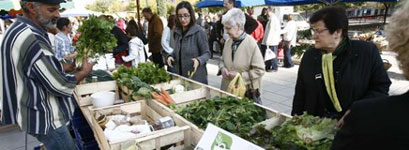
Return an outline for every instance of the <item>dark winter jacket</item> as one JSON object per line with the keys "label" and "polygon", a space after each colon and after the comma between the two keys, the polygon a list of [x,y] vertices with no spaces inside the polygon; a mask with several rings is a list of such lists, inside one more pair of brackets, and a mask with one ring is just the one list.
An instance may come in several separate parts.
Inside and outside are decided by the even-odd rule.
{"label": "dark winter jacket", "polygon": [[407,150],[409,147],[409,117],[406,115],[409,114],[409,92],[401,95],[388,97],[389,98],[380,98],[361,101],[354,103],[351,108],[351,112],[345,117],[344,125],[335,137],[332,147],[333,150],[362,150],[366,149],[375,150]]}
{"label": "dark winter jacket", "polygon": [[383,66],[383,63],[378,50],[374,44],[362,41],[350,40],[349,43],[337,57],[334,61],[334,78],[337,95],[343,111],[339,113],[337,113],[327,93],[322,72],[322,51],[314,48],[306,51],[303,57],[299,68],[293,103],[292,115],[301,114],[305,111],[312,115],[329,117],[338,119],[349,109],[353,102],[368,98],[383,97],[388,96],[389,87],[391,82]]}
{"label": "dark winter jacket", "polygon": [[124,51],[128,51],[129,47],[128,42],[129,42],[129,38],[126,35],[119,27],[115,26],[114,26],[112,30],[110,32],[114,35],[117,40],[117,47],[114,48],[113,53],[113,54],[117,54]]}

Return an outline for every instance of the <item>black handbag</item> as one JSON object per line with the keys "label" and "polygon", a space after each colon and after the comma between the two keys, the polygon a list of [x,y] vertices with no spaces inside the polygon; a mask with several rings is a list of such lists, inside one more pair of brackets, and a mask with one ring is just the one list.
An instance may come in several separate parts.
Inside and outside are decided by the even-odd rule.
{"label": "black handbag", "polygon": [[262,104],[260,96],[261,96],[259,89],[255,89],[253,86],[253,80],[251,74],[252,73],[249,73],[250,83],[251,84],[247,86],[247,89],[245,93],[245,97],[246,97],[253,100],[255,102],[259,104]]}

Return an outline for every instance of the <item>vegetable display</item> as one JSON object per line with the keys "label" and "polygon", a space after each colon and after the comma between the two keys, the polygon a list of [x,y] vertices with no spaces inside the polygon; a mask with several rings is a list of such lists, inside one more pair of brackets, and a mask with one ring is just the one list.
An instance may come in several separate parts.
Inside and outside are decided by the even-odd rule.
{"label": "vegetable display", "polygon": [[229,96],[230,97],[215,97],[211,99],[201,101],[193,102],[185,106],[178,106],[170,105],[170,108],[174,110],[178,114],[197,125],[200,128],[205,129],[208,123],[211,123],[243,138],[248,139],[250,135],[250,131],[252,130],[252,126],[266,119],[266,114],[265,110],[261,108],[256,106],[252,101],[246,98],[241,99]]}
{"label": "vegetable display", "polygon": [[256,132],[250,138],[252,142],[269,150],[279,149],[284,150],[326,150],[330,149],[333,140],[335,135],[338,128],[336,125],[337,121],[332,119],[326,118],[321,118],[310,115],[304,114],[300,116],[295,116],[292,118],[287,120],[279,126],[277,126],[270,131],[265,129],[261,126],[256,127]]}
{"label": "vegetable display", "polygon": [[137,68],[133,68],[133,67],[128,68],[124,66],[120,66],[117,72],[117,73],[114,74],[114,79],[119,78],[119,74],[123,74],[124,73],[128,74],[128,76],[137,76],[140,80],[149,84],[156,84],[165,82],[169,82],[171,80],[171,76],[167,73],[165,69],[163,68],[158,67],[151,62],[147,62],[145,63],[139,63]]}
{"label": "vegetable display", "polygon": [[88,20],[84,20],[82,26],[80,26],[78,30],[81,34],[76,45],[78,54],[76,59],[79,60],[76,62],[82,62],[83,57],[95,58],[99,55],[100,56],[104,55],[106,51],[112,50],[113,48],[117,46],[116,41],[117,41],[114,35],[110,33],[110,32],[114,25],[113,23],[101,18],[91,15]]}

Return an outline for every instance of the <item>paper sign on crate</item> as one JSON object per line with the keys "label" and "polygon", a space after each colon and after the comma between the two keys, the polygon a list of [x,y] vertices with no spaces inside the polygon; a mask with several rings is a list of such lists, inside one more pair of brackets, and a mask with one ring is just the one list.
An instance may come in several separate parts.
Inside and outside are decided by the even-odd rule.
{"label": "paper sign on crate", "polygon": [[204,133],[204,134],[194,150],[248,150],[264,150],[264,149],[258,146],[239,137],[212,124],[210,123],[209,123]]}

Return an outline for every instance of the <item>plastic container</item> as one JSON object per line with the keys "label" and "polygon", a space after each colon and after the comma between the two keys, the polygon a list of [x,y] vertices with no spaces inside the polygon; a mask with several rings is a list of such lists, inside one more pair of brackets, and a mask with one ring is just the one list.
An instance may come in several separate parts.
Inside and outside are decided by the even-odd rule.
{"label": "plastic container", "polygon": [[116,93],[107,91],[103,91],[101,92],[97,92],[92,94],[91,97],[92,103],[95,107],[100,108],[98,107],[103,107],[113,105],[115,101],[115,94]]}

